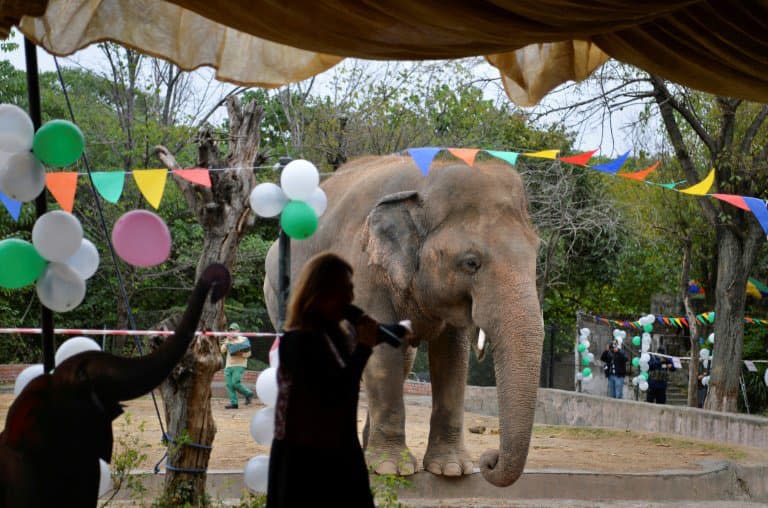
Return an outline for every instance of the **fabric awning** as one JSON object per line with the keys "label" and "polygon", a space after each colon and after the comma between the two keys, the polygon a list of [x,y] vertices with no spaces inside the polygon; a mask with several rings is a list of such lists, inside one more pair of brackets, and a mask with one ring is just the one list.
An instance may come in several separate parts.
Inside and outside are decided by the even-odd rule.
{"label": "fabric awning", "polygon": [[344,0],[265,0],[257,2],[229,0],[0,0],[0,34],[21,18],[20,31],[56,55],[66,55],[96,41],[110,40],[171,60],[187,70],[207,64],[216,68],[219,79],[242,84],[275,86],[307,78],[338,63],[344,57],[379,59],[439,59],[483,55],[502,72],[506,91],[520,105],[532,105],[556,85],[571,79],[583,79],[610,56],[680,83],[712,93],[768,102],[768,0],[739,1],[735,0],[594,0],[586,3],[569,0],[390,0],[383,2]]}

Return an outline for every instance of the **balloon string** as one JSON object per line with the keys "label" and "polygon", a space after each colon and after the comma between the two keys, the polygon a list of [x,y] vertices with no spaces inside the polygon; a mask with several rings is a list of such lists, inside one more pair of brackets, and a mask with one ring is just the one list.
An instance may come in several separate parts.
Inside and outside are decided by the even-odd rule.
{"label": "balloon string", "polygon": [[[90,188],[95,200],[97,211],[107,245],[109,249],[114,266],[122,299],[126,308],[128,319],[131,325],[134,330],[138,328],[134,317],[115,250],[112,243],[101,204],[92,175],[89,160],[84,147],[82,156],[90,184]],[[54,62],[70,116],[73,123],[77,123],[63,75],[56,56],[54,56]],[[155,394],[153,388],[150,393],[161,430],[165,435],[165,427],[159,409]],[[133,338],[139,354],[143,355],[143,350],[138,336],[133,335]]]}

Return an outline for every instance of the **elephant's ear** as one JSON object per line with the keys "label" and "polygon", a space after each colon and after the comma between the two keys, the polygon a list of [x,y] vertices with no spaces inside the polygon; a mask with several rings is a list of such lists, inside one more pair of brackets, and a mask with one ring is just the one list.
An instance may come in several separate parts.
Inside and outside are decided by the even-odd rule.
{"label": "elephant's ear", "polygon": [[367,216],[363,242],[364,248],[368,255],[370,264],[382,267],[396,286],[402,288],[410,286],[411,279],[418,267],[420,249],[426,234],[426,227],[421,198],[417,191],[406,191],[384,196]]}

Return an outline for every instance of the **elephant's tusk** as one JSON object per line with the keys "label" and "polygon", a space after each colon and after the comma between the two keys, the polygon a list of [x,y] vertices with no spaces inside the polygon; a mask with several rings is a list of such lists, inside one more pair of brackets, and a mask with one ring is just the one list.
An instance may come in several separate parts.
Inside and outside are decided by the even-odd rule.
{"label": "elephant's tusk", "polygon": [[481,329],[479,329],[477,347],[479,351],[482,351],[484,348],[486,340],[486,336],[485,332]]}

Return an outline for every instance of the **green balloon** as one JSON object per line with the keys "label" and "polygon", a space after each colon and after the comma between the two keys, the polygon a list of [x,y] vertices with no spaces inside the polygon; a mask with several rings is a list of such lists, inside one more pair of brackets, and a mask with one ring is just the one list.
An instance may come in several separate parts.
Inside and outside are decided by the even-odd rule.
{"label": "green balloon", "polygon": [[643,371],[645,372],[641,372],[640,375],[642,377],[647,381],[649,377],[649,375],[647,371]]}
{"label": "green balloon", "polygon": [[640,336],[636,336],[632,338],[632,344],[635,346],[640,346],[641,344],[641,338]]}
{"label": "green balloon", "polygon": [[632,364],[634,367],[638,367],[640,362],[640,361],[639,357],[634,357],[632,360]]}
{"label": "green balloon", "polygon": [[77,125],[65,120],[52,120],[43,125],[36,133],[33,142],[33,153],[46,165],[54,167],[63,167],[75,163],[82,155],[84,148],[84,137]]}
{"label": "green balloon", "polygon": [[589,377],[592,373],[591,369],[588,367],[587,367],[583,369],[582,374],[584,378]]}
{"label": "green balloon", "polygon": [[283,209],[281,217],[281,226],[288,236],[294,239],[301,240],[308,238],[314,233],[318,225],[318,218],[312,207],[304,201],[290,201]]}
{"label": "green balloon", "polygon": [[583,343],[579,343],[577,347],[577,351],[580,352],[580,353],[585,351],[586,349],[586,345]]}
{"label": "green balloon", "polygon": [[587,358],[586,356],[582,358],[581,362],[583,366],[585,366],[589,365],[590,361],[588,356]]}
{"label": "green balloon", "polygon": [[0,287],[11,289],[21,288],[34,282],[43,273],[47,263],[39,254],[31,243],[20,239],[11,238],[0,241],[0,283]]}
{"label": "green balloon", "polygon": [[653,331],[653,325],[651,324],[645,324],[643,327],[644,331],[649,333]]}

